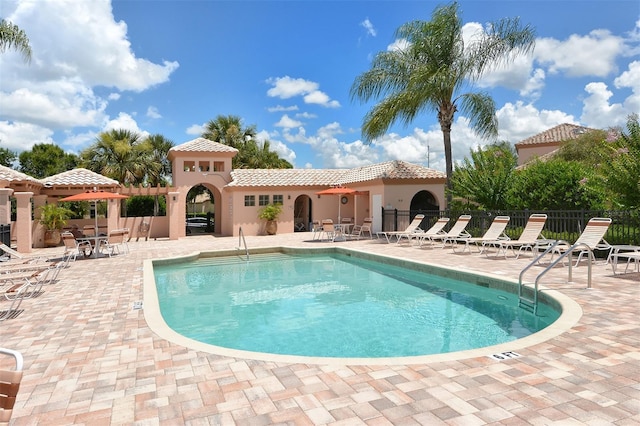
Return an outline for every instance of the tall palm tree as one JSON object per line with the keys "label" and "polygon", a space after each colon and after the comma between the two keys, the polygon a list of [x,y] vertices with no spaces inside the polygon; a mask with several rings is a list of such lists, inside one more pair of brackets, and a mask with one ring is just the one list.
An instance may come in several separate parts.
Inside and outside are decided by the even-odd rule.
{"label": "tall palm tree", "polygon": [[152,161],[151,146],[149,141],[136,132],[122,129],[114,129],[107,132],[103,132],[98,135],[94,143],[80,154],[84,166],[93,171],[117,180],[122,184],[133,185],[144,183],[146,177],[154,173],[161,165]]}
{"label": "tall palm tree", "polygon": [[[371,69],[358,76],[351,87],[351,98],[365,102],[373,98],[385,97],[364,116],[362,132],[365,140],[370,141],[385,134],[391,125],[398,120],[408,126],[420,112],[435,111],[443,134],[448,190],[452,173],[451,129],[455,113],[459,110],[468,116],[473,130],[481,137],[497,136],[497,123],[494,100],[485,92],[462,92],[464,87],[476,81],[491,67],[512,61],[518,54],[526,54],[534,48],[535,32],[530,26],[521,27],[518,18],[505,18],[486,26],[486,32],[478,35],[466,46],[463,40],[462,25],[457,2],[435,8],[431,21],[415,21],[402,25],[396,32],[396,37],[408,41],[408,46],[403,49],[378,53],[373,61]],[[451,197],[448,191],[447,200]]]}
{"label": "tall palm tree", "polygon": [[4,53],[7,48],[14,49],[21,53],[26,62],[30,62],[31,58],[32,52],[29,40],[25,32],[16,25],[4,19],[0,20],[0,53]]}

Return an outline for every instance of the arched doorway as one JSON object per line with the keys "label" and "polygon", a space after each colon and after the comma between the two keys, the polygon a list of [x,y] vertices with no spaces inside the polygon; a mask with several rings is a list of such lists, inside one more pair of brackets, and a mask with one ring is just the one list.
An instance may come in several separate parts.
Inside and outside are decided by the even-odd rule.
{"label": "arched doorway", "polygon": [[216,196],[220,196],[216,188],[213,188],[206,184],[200,184],[192,186],[187,194],[185,211],[186,211],[185,225],[186,227],[186,235],[193,235],[209,233],[214,233],[220,227],[220,223],[216,223],[216,216],[220,217],[220,214],[216,215],[218,203],[215,202]]}
{"label": "arched doorway", "polygon": [[425,211],[434,210],[439,211],[439,206],[437,201],[435,197],[430,191],[422,190],[415,194],[411,201],[410,205],[410,209],[412,213],[412,217],[414,211]]}
{"label": "arched doorway", "polygon": [[312,206],[312,201],[310,197],[306,195],[301,195],[296,198],[294,204],[294,232],[302,232],[310,230],[310,224],[312,220],[311,216]]}

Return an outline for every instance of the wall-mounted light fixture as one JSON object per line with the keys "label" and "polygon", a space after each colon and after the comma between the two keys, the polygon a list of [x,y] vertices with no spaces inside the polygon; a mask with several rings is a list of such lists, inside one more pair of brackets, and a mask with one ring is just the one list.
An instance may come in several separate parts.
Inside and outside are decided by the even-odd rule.
{"label": "wall-mounted light fixture", "polygon": [[289,201],[291,199],[291,195],[288,195],[287,198]]}

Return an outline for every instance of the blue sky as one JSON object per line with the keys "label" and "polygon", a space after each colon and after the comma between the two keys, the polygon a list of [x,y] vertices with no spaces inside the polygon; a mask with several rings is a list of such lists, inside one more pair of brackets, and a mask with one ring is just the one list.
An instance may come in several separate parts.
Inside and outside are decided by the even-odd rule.
{"label": "blue sky", "polygon": [[[1,0],[0,16],[19,25],[29,35],[33,50],[33,61],[26,65],[15,51],[0,54],[0,146],[20,152],[38,143],[55,143],[67,151],[76,153],[90,145],[99,132],[119,127],[150,134],[160,133],[178,145],[200,136],[204,124],[219,115],[238,115],[245,125],[255,125],[262,139],[297,168],[347,168],[396,159],[419,163],[444,171],[442,135],[434,113],[425,113],[408,126],[398,125],[370,145],[363,142],[360,130],[363,117],[375,103],[363,104],[350,100],[349,91],[357,75],[369,69],[374,54],[402,44],[393,34],[401,24],[414,20],[429,20],[438,1],[331,1],[91,0]],[[461,0],[460,5],[466,34],[472,34],[489,21],[516,16],[536,29],[536,50],[528,57],[522,57],[508,67],[490,72],[473,89],[488,91],[496,101],[501,140],[518,141],[564,122],[599,128],[625,125],[627,114],[640,111],[640,4],[637,0],[607,1],[503,1]],[[473,147],[490,143],[473,135],[464,116],[457,113],[452,135],[454,160],[461,161]]]}

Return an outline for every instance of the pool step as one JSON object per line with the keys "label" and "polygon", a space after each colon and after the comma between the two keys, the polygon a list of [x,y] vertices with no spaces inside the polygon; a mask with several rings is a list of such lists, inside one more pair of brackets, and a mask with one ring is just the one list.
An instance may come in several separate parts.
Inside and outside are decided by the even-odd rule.
{"label": "pool step", "polygon": [[291,259],[291,255],[280,253],[260,253],[256,254],[251,254],[248,262],[243,254],[235,256],[208,257],[199,259],[197,263],[204,266],[223,265],[248,263],[265,262],[274,262]]}

